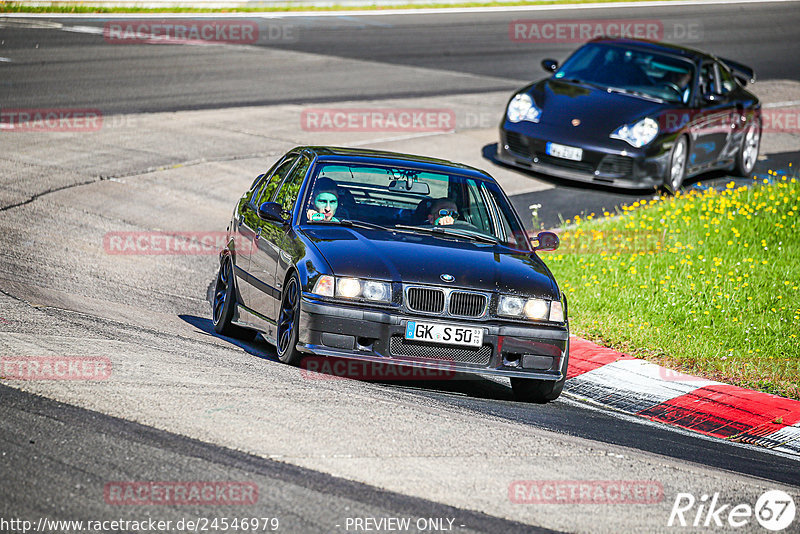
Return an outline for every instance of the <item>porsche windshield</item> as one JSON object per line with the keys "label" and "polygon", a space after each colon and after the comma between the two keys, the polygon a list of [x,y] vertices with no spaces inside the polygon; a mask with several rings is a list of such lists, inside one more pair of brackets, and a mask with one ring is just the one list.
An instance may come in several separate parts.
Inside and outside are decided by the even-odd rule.
{"label": "porsche windshield", "polygon": [[557,79],[581,82],[646,98],[651,98],[673,103],[688,103],[695,77],[695,69],[693,63],[685,59],[622,46],[596,43],[590,43],[579,49],[564,63],[554,76]]}
{"label": "porsche windshield", "polygon": [[497,185],[493,182],[460,175],[433,173],[410,168],[336,163],[318,163],[302,208],[301,222],[315,224],[340,224],[407,231],[469,239],[478,242],[497,243],[517,249],[530,250],[528,239],[511,207]]}

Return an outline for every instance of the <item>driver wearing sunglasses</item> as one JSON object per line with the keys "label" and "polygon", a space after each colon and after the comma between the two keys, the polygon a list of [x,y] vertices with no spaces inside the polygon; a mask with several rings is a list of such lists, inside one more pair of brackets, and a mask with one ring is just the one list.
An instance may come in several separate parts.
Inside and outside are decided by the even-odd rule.
{"label": "driver wearing sunglasses", "polygon": [[435,226],[438,225],[452,225],[458,217],[459,215],[456,205],[452,200],[445,198],[440,198],[432,204],[428,217],[428,223]]}

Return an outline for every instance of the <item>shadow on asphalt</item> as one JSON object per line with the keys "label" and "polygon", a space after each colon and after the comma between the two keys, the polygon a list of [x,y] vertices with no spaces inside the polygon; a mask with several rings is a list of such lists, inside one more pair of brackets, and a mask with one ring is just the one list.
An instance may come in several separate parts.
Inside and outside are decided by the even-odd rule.
{"label": "shadow on asphalt", "polygon": [[190,315],[177,315],[180,319],[198,329],[203,333],[223,340],[233,345],[242,349],[249,354],[256,356],[263,359],[279,363],[274,347],[268,343],[259,335],[254,341],[249,342],[230,337],[223,336],[214,331],[212,319]]}
{"label": "shadow on asphalt", "polygon": [[[513,401],[512,392],[510,386],[478,376],[446,371],[435,374],[420,372],[414,374],[399,367],[381,363],[363,362],[332,357],[314,358],[310,359],[315,365],[305,364],[305,368],[321,375],[321,380],[352,379],[398,389],[410,389],[482,399]],[[273,346],[259,336],[252,342],[243,341],[238,339],[219,335],[214,331],[211,319],[192,315],[178,315],[180,319],[207,335],[219,338],[259,358],[280,364]],[[416,376],[440,376],[444,379],[410,379],[404,378],[392,379],[388,377],[402,377],[407,375]]]}

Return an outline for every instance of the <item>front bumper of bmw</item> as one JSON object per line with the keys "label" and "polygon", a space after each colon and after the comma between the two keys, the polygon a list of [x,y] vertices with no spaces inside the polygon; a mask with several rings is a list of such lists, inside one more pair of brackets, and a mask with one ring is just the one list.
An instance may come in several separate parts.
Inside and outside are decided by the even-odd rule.
{"label": "front bumper of bmw", "polygon": [[[343,358],[415,368],[440,370],[458,373],[526,378],[553,381],[562,379],[566,370],[569,340],[568,324],[529,325],[503,320],[474,321],[443,317],[424,317],[412,316],[399,309],[386,310],[368,309],[327,302],[307,293],[301,299],[299,326],[298,349],[310,355]],[[483,328],[483,346],[478,348],[409,341],[404,336],[408,320],[423,322]]]}

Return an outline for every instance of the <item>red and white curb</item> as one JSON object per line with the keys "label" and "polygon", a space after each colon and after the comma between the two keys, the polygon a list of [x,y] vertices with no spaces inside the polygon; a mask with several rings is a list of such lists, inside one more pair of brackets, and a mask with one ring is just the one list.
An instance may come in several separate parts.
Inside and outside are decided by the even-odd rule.
{"label": "red and white curb", "polygon": [[570,360],[565,391],[620,411],[708,435],[733,441],[753,444],[794,455],[800,455],[800,401],[760,392],[680,373],[612,350],[573,336],[570,340]]}

